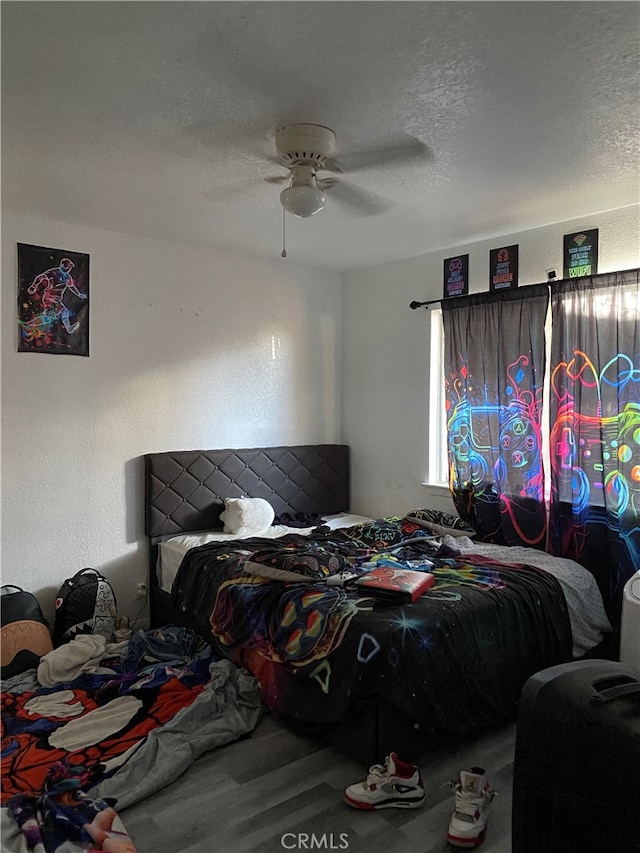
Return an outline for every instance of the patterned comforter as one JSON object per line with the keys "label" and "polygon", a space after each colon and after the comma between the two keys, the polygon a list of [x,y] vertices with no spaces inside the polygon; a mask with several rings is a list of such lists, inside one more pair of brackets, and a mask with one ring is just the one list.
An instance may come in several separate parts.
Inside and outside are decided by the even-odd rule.
{"label": "patterned comforter", "polygon": [[[319,528],[309,538],[291,534],[274,541],[257,538],[205,545],[188,551],[178,571],[172,593],[173,606],[208,622],[223,654],[248,667],[258,680],[267,706],[291,720],[319,723],[335,722],[344,719],[353,703],[383,698],[427,733],[463,734],[514,716],[523,683],[537,670],[571,659],[572,636],[566,601],[558,580],[538,567],[460,555],[403,518],[389,518],[337,532]],[[378,607],[376,598],[361,595],[354,586],[332,587],[323,582],[327,564],[336,557],[360,573],[377,564],[431,571],[436,584],[415,603]],[[272,549],[272,564],[279,558],[290,566],[298,548],[307,555],[315,549],[317,581],[293,583],[271,580],[244,570],[266,548]]]}

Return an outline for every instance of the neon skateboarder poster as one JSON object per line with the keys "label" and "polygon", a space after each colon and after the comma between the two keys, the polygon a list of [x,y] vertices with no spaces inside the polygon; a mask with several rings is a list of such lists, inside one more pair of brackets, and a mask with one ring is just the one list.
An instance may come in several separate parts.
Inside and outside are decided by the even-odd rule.
{"label": "neon skateboarder poster", "polygon": [[33,352],[89,356],[89,254],[18,243],[18,352]]}

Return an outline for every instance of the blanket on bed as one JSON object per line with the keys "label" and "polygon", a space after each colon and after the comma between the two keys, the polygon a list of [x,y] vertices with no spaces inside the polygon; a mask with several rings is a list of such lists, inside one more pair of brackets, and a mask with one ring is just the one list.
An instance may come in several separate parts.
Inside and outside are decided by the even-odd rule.
{"label": "blanket on bed", "polygon": [[[20,693],[7,692],[2,694],[2,802],[14,815],[32,849],[55,852],[62,843],[78,842],[80,850],[103,849],[98,843],[123,832],[113,806],[124,808],[175,780],[202,752],[236,739],[254,729],[262,714],[261,698],[255,679],[226,660],[211,657],[211,648],[186,628],[169,628],[137,633],[118,659],[101,661],[103,673],[86,672],[71,681]],[[121,835],[122,850],[134,850],[132,843]]]}
{"label": "blanket on bed", "polygon": [[[269,708],[293,720],[326,724],[344,719],[352,703],[383,697],[424,731],[462,734],[514,716],[523,684],[535,671],[571,659],[571,631],[565,597],[557,580],[542,570],[528,565],[496,563],[463,558],[401,518],[388,518],[340,531],[318,530],[308,538],[291,534],[277,540],[251,539],[205,545],[188,551],[179,569],[172,592],[173,605],[208,621],[223,653],[255,673]],[[359,573],[377,564],[426,569],[435,575],[435,586],[414,603],[380,608],[352,587],[327,587],[320,567],[316,583],[284,583],[246,573],[244,563],[271,548],[271,558],[291,561],[298,548],[307,555],[315,543],[318,561],[339,554]]]}

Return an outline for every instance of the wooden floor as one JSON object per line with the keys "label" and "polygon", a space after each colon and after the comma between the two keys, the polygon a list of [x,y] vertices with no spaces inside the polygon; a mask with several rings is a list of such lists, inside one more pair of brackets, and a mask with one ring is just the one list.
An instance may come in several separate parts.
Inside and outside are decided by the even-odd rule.
{"label": "wooden floor", "polygon": [[365,777],[367,768],[317,740],[294,734],[267,713],[251,737],[205,754],[176,783],[120,813],[139,853],[280,853],[287,850],[346,850],[350,853],[432,853],[451,851],[446,842],[446,832],[453,802],[449,781],[461,770],[476,764],[485,767],[491,784],[498,792],[492,803],[486,840],[480,849],[485,853],[510,853],[511,792],[516,724],[486,732],[471,740],[428,756],[419,762],[425,783],[426,803],[418,810],[389,809],[369,812],[355,810],[343,803],[343,789],[349,784]]}

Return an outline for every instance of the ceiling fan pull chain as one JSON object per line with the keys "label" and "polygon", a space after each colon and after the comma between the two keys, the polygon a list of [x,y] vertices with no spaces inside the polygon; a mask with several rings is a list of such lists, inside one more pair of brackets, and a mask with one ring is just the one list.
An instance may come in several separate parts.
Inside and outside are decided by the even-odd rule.
{"label": "ceiling fan pull chain", "polygon": [[284,207],[282,210],[283,218],[283,222],[282,226],[283,228],[282,235],[283,241],[282,239],[283,246],[281,254],[281,258],[286,258],[287,254],[285,246],[285,219],[286,213]]}

